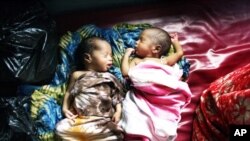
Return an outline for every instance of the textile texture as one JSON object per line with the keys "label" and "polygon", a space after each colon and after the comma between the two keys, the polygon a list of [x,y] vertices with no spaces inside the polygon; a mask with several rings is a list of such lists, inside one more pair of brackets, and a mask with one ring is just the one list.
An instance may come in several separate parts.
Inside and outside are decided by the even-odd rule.
{"label": "textile texture", "polygon": [[135,138],[132,136],[136,136],[142,140],[146,137],[148,139],[152,141],[165,141],[167,140],[172,141],[176,138],[177,132],[178,124],[181,118],[181,110],[190,102],[191,96],[191,92],[187,84],[181,80],[182,72],[177,65],[177,67],[173,67],[164,65],[151,61],[146,61],[141,63],[130,69],[128,74],[132,84],[132,88],[127,92],[125,99],[122,104],[123,104],[123,115],[120,124],[124,129],[126,133],[126,140],[132,140]]}

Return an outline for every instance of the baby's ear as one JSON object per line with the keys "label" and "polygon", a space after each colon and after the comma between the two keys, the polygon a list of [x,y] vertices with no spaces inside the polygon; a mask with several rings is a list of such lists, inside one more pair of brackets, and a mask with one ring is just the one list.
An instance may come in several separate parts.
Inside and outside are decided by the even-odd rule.
{"label": "baby's ear", "polygon": [[153,47],[153,53],[160,53],[162,48],[160,45],[157,45]]}
{"label": "baby's ear", "polygon": [[84,61],[88,62],[86,63],[91,63],[92,62],[92,58],[90,54],[86,53],[85,52],[83,59],[84,57]]}

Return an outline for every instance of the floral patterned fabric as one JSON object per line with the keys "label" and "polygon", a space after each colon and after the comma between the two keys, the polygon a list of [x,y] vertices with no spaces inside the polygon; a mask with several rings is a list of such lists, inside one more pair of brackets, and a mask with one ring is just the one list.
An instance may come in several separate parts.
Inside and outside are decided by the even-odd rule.
{"label": "floral patterned fabric", "polygon": [[75,83],[74,86],[70,92],[70,94],[73,98],[72,112],[76,112],[78,116],[72,124],[72,120],[66,118],[60,121],[56,126],[56,132],[59,137],[64,140],[71,141],[99,141],[115,140],[118,141],[123,139],[122,129],[111,121],[111,119],[115,111],[115,105],[122,102],[124,94],[122,86],[119,82],[115,76],[109,73],[101,73],[89,71],[79,77]]}
{"label": "floral patterned fabric", "polygon": [[200,99],[199,107],[196,110],[196,115],[193,124],[193,128],[192,141],[202,141],[206,140],[211,141],[224,141],[229,140],[229,133],[230,125],[250,125],[250,64],[247,65],[236,70],[232,72],[225,76],[218,79],[214,82],[204,91]]}
{"label": "floral patterned fabric", "polygon": [[93,116],[112,117],[115,111],[115,106],[123,100],[124,93],[123,93],[121,84],[119,82],[115,77],[115,76],[109,73],[103,73],[93,72],[89,71],[81,76],[79,78],[75,83],[73,89],[71,90],[71,94],[74,98],[73,104],[74,108],[78,115],[83,116]]}

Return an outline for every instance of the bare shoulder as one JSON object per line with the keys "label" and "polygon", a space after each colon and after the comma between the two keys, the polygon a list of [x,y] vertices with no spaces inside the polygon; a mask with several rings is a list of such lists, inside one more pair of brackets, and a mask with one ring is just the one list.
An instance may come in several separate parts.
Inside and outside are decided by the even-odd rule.
{"label": "bare shoulder", "polygon": [[142,60],[141,58],[136,57],[131,60],[133,61],[137,61],[135,62]]}
{"label": "bare shoulder", "polygon": [[76,79],[82,75],[86,73],[86,71],[74,71],[71,75],[72,78],[75,79]]}
{"label": "bare shoulder", "polygon": [[135,66],[141,62],[144,61],[140,58],[134,57],[136,58],[133,58],[130,64],[131,64],[131,67]]}

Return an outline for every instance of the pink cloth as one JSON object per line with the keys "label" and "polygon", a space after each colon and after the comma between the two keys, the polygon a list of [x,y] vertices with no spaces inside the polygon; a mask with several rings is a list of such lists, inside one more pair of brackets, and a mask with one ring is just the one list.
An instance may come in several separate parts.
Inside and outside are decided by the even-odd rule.
{"label": "pink cloth", "polygon": [[151,61],[147,61],[139,64],[133,68],[129,70],[129,76],[133,84],[134,89],[132,88],[126,95],[126,97],[123,103],[123,116],[119,124],[123,127],[126,133],[129,141],[129,135],[134,136],[135,135],[142,136],[143,138],[147,137],[149,140],[156,141],[162,141],[171,140],[175,139],[177,130],[178,124],[181,118],[180,114],[183,107],[187,105],[190,101],[191,95],[190,89],[186,83],[180,80],[182,72],[178,67],[172,67],[160,64]]}

